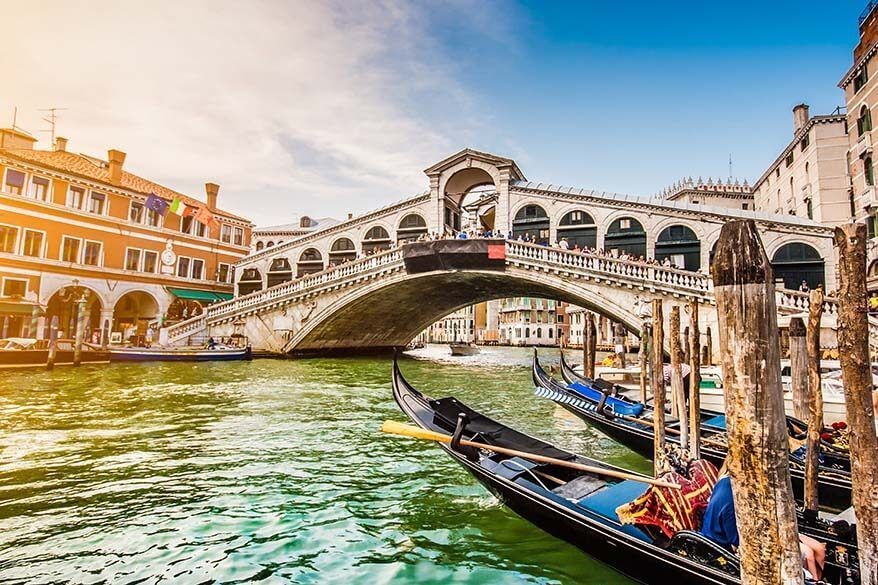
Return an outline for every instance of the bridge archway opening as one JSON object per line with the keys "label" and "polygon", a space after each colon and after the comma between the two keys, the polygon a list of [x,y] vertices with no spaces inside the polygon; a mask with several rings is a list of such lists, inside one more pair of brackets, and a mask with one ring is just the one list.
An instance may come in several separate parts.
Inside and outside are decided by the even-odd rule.
{"label": "bridge archway opening", "polygon": [[804,280],[811,289],[825,285],[825,262],[816,249],[808,244],[800,242],[792,242],[782,246],[773,254],[771,262],[774,273],[775,280],[782,280],[786,288],[798,289]]}
{"label": "bridge archway opening", "polygon": [[242,272],[241,277],[238,282],[238,297],[258,291],[263,289],[263,285],[261,272],[256,268],[245,268]]}
{"label": "bridge archway opening", "polygon": [[264,243],[261,241],[257,241],[255,247],[256,251],[261,251],[264,247]]}
{"label": "bridge archway opening", "polygon": [[77,322],[77,301],[82,298],[86,299],[85,311],[86,315],[85,322],[85,339],[88,340],[93,331],[99,331],[101,326],[100,317],[103,305],[98,294],[87,287],[78,285],[76,286],[65,286],[54,293],[50,298],[46,308],[46,324],[50,324],[53,317],[58,316],[58,331],[59,338],[73,338],[76,332]]}
{"label": "bridge archway opening", "polygon": [[412,213],[403,217],[398,226],[397,231],[397,244],[403,244],[410,241],[415,241],[428,232],[426,221],[420,214]]}
{"label": "bridge archway opening", "polygon": [[558,226],[558,236],[559,240],[563,238],[567,240],[569,248],[591,248],[593,249],[597,247],[597,227],[592,216],[584,210],[574,210],[565,214],[562,218]]}
{"label": "bridge archway opening", "polygon": [[514,240],[520,238],[527,240],[543,245],[548,245],[550,236],[550,221],[548,215],[543,207],[535,204],[528,204],[518,210],[512,222],[512,235]]}
{"label": "bridge archway opening", "polygon": [[608,228],[604,240],[604,249],[617,255],[625,254],[635,257],[646,257],[647,253],[646,246],[646,233],[642,225],[637,219],[630,217],[622,217],[613,221]]}
{"label": "bridge archway opening", "polygon": [[332,244],[328,256],[329,266],[334,266],[353,261],[357,259],[357,252],[355,244],[350,238],[344,237],[336,239]]}
{"label": "bridge archway opening", "polygon": [[315,248],[308,248],[302,252],[297,263],[297,279],[307,275],[322,271],[324,268],[322,254]]}
{"label": "bridge archway opening", "polygon": [[275,245],[273,241],[268,241],[265,246],[267,248],[271,248]]}
{"label": "bridge archway opening", "polygon": [[363,253],[369,255],[390,249],[392,241],[390,235],[384,227],[380,226],[372,226],[366,233],[361,243]]}
{"label": "bridge archway opening", "polygon": [[443,196],[443,205],[444,227],[446,231],[457,232],[467,228],[467,219],[472,223],[474,216],[476,221],[480,221],[482,216],[486,216],[486,221],[490,221],[491,226],[482,229],[493,229],[493,215],[492,210],[496,201],[496,185],[492,176],[486,170],[476,167],[468,167],[453,174],[445,184]]}
{"label": "bridge archway opening", "polygon": [[498,195],[492,182],[491,184],[475,186],[468,191],[462,200],[461,207],[463,215],[462,226],[464,230],[470,229],[474,230],[491,231],[495,230],[496,208],[498,200]]}
{"label": "bridge archway opening", "polygon": [[292,268],[288,259],[283,257],[273,259],[267,272],[267,286],[270,287],[289,281],[293,279]]}
{"label": "bridge archway opening", "polygon": [[701,267],[701,245],[700,241],[692,229],[684,225],[673,225],[663,229],[656,240],[654,258],[658,261],[663,261],[667,258],[675,267],[697,272]]}

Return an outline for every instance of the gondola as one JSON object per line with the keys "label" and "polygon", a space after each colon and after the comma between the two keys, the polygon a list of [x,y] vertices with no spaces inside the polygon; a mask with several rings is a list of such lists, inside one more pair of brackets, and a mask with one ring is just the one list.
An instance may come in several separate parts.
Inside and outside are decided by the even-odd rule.
{"label": "gondola", "polygon": [[[669,539],[654,538],[647,529],[619,523],[615,508],[632,500],[644,492],[647,486],[635,480],[619,480],[605,476],[461,446],[459,440],[470,440],[574,462],[609,470],[624,471],[600,461],[565,451],[492,420],[451,397],[433,400],[413,387],[404,379],[394,359],[392,378],[394,398],[405,415],[421,428],[453,436],[452,444],[440,443],[441,448],[514,512],[549,533],[572,544],[591,556],[633,579],[644,583],[705,584],[738,584],[740,571],[738,557],[694,531],[681,531]],[[822,527],[807,532],[827,542],[827,559],[823,574],[825,583],[858,583],[856,548],[827,533]]]}
{"label": "gondola", "polygon": [[[598,380],[590,382],[578,376],[571,385],[565,385],[551,377],[540,365],[538,357],[535,350],[533,361],[533,375],[537,395],[552,400],[589,424],[597,428],[615,440],[647,458],[652,458],[654,432],[651,424],[653,409],[622,396],[613,396],[613,387]],[[837,510],[851,506],[851,479],[849,458],[824,452],[824,462],[821,466],[818,481],[819,500],[822,507]],[[725,434],[725,416],[702,410],[701,426],[702,430],[701,456],[719,466],[724,460],[727,450],[721,441]],[[790,470],[794,495],[800,499],[804,496],[804,458],[791,455]],[[792,437],[801,438],[805,424],[787,416],[787,427]],[[666,440],[670,443],[679,443],[676,433],[679,422],[671,419],[667,425]],[[610,400],[622,402],[638,413],[633,415],[623,412]],[[581,387],[589,388],[592,394],[577,391]],[[566,364],[562,361],[561,371],[563,376]]]}

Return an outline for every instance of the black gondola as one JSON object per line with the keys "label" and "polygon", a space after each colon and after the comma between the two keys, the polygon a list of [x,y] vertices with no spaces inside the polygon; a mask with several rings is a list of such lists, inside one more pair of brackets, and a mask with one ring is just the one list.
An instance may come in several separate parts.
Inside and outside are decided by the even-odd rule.
{"label": "black gondola", "polygon": [[[529,460],[461,446],[459,440],[464,439],[528,452],[616,471],[625,471],[600,461],[567,452],[501,424],[469,408],[452,397],[433,400],[411,386],[404,378],[394,360],[392,381],[394,398],[403,412],[420,428],[453,436],[451,444],[439,443],[443,449],[511,510],[547,532],[572,544],[596,559],[642,583],[707,584],[740,584],[738,557],[694,531],[681,531],[668,540],[656,539],[639,527],[621,524],[616,517],[615,507],[637,498],[647,486],[634,480],[619,480],[555,465],[536,463]],[[847,544],[829,539],[823,580],[828,583],[858,583],[856,549]],[[819,530],[814,530],[814,537],[823,538]],[[836,548],[845,552],[836,558]],[[854,569],[838,565],[840,560]]]}
{"label": "black gondola", "polygon": [[[599,401],[591,400],[551,377],[540,365],[538,357],[535,350],[533,361],[533,375],[537,395],[552,400],[578,417],[644,457],[652,458],[654,432],[651,424],[653,409],[646,405],[637,416],[620,416],[612,408],[608,408],[605,401],[613,395],[614,386],[600,380],[589,381],[577,375],[573,382],[584,384],[598,391],[602,397]],[[819,501],[826,508],[838,510],[851,506],[851,479],[849,458],[826,455],[825,462],[832,466],[821,465],[818,479]],[[725,429],[724,415],[702,410],[701,426],[702,430],[701,456],[720,466],[726,455],[727,449],[710,441],[724,435]],[[790,472],[795,496],[799,499],[803,498],[804,484],[804,460],[791,456]],[[791,435],[799,437],[806,425],[791,417],[787,417],[788,429]],[[678,421],[670,421],[667,426],[671,431],[665,434],[668,442],[680,442],[673,432],[677,430]],[[562,359],[561,372],[573,372]],[[639,404],[623,396],[616,396],[616,400]]]}

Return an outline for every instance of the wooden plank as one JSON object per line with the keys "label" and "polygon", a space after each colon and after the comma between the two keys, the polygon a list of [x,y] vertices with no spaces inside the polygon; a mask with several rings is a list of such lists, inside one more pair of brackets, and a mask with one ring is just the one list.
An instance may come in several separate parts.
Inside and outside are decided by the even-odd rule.
{"label": "wooden plank", "polygon": [[688,340],[690,373],[690,402],[689,406],[690,434],[690,455],[695,459],[700,459],[700,445],[701,441],[700,420],[700,385],[701,381],[700,368],[700,340],[698,302],[693,300],[690,304],[690,336]]}
{"label": "wooden plank", "polygon": [[807,399],[807,418],[808,430],[806,444],[806,462],[805,469],[804,502],[806,508],[817,511],[818,507],[818,475],[821,432],[823,428],[823,405],[820,369],[820,326],[824,294],[822,288],[818,287],[810,292],[810,302],[808,324],[806,337],[807,363]]}
{"label": "wooden plank", "polygon": [[789,332],[789,340],[791,371],[791,378],[793,409],[794,416],[803,421],[807,421],[808,413],[808,348],[806,340],[806,330],[803,320],[797,316],[790,319]]}
{"label": "wooden plank", "polygon": [[663,370],[663,311],[661,299],[653,299],[652,304],[652,316],[653,320],[652,329],[651,360],[651,386],[654,402],[654,475],[658,478],[668,467],[665,452],[665,388]]}

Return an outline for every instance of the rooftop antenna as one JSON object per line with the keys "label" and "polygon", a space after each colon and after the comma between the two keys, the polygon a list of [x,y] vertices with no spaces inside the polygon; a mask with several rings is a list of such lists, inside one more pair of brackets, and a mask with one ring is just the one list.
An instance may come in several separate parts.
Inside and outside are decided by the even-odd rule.
{"label": "rooftop antenna", "polygon": [[730,152],[729,157],[729,179],[731,180],[733,176],[733,170],[732,155]]}
{"label": "rooftop antenna", "polygon": [[68,109],[66,108],[51,107],[53,108],[40,109],[41,112],[48,112],[49,114],[42,119],[50,124],[50,130],[42,130],[42,132],[50,132],[51,136],[51,141],[50,146],[53,147],[55,143],[55,134],[56,124],[58,117],[56,112],[66,110]]}

